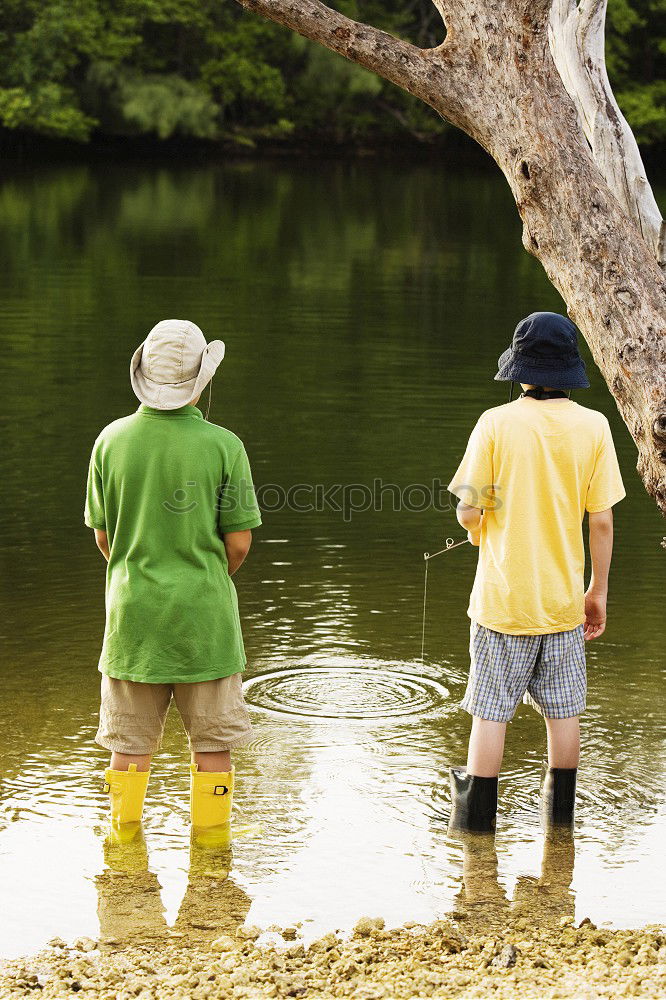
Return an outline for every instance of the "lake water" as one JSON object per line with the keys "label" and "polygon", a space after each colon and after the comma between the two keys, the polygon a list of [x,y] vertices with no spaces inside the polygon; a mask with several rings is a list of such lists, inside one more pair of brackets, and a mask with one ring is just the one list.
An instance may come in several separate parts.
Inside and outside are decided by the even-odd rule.
{"label": "lake water", "polygon": [[[247,694],[257,732],[251,746],[235,755],[238,783],[233,869],[218,904],[261,926],[302,920],[306,936],[351,925],[361,915],[383,915],[390,924],[439,917],[459,906],[464,863],[469,881],[475,858],[446,836],[447,767],[464,761],[469,719],[459,708],[468,666],[467,602],[476,553],[467,545],[431,562],[425,664],[420,663],[423,553],[461,535],[452,511],[425,507],[416,488],[407,509],[395,509],[395,491],[449,481],[479,411],[506,400],[506,386],[493,382],[496,360],[522,314],[564,307],[538,265],[521,248],[519,221],[506,184],[498,174],[411,164],[310,162],[163,167],[107,164],[16,169],[0,178],[0,322],[4,361],[2,405],[2,700],[0,704],[0,884],[3,894],[0,954],[31,951],[52,936],[95,935],[115,919],[103,844],[106,808],[101,779],[107,754],[93,744],[99,693],[97,662],[103,626],[104,564],[82,519],[86,466],[94,438],[104,424],[137,408],[128,381],[129,356],[156,320],[171,316],[192,318],[210,338],[224,338],[228,355],[214,383],[211,417],[244,438],[265,507],[264,525],[237,580],[248,653]],[[562,883],[561,912],[622,926],[663,919],[664,766],[663,689],[663,523],[635,472],[635,448],[600,377],[590,362],[591,389],[574,397],[607,413],[615,435],[629,497],[616,510],[617,539],[606,635],[588,647],[589,701],[584,726],[575,855],[553,862],[539,831],[537,798],[545,741],[539,716],[522,706],[508,732],[497,832],[498,893],[509,900],[539,899],[553,881]],[[175,713],[154,763],[145,814],[145,839],[156,921],[168,929],[189,905],[188,753]],[[307,511],[280,502],[290,486],[355,487],[351,514],[317,502]],[[385,487],[381,503],[367,504],[363,489],[377,481]],[[301,490],[300,507],[314,498]]]}

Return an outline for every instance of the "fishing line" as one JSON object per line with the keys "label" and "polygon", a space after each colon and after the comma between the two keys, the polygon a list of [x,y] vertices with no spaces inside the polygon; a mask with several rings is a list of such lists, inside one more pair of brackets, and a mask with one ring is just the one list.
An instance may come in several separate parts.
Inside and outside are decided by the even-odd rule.
{"label": "fishing line", "polygon": [[428,571],[428,565],[430,560],[451,550],[466,544],[471,544],[468,538],[456,543],[452,537],[445,540],[445,548],[434,553],[424,552],[423,556],[425,569],[424,576],[423,610],[422,629],[421,662],[424,665],[426,619],[427,599]]}

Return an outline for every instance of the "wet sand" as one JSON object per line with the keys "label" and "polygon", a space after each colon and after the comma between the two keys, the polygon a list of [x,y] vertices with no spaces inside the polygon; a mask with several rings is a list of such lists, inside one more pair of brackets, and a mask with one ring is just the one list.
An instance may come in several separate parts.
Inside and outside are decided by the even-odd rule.
{"label": "wet sand", "polygon": [[32,996],[53,997],[76,995],[104,1000],[137,998],[203,998],[352,997],[361,999],[426,997],[569,998],[666,997],[666,931],[658,926],[629,931],[598,928],[587,920],[577,927],[568,916],[555,927],[535,926],[528,916],[508,916],[481,929],[482,913],[460,912],[428,926],[416,925],[387,930],[382,919],[363,918],[345,939],[331,933],[304,946],[297,927],[262,932],[257,928],[241,924],[234,935],[208,930],[210,939],[203,941],[193,925],[193,934],[126,947],[113,940],[78,939],[70,946],[56,939],[39,954],[0,965],[0,997],[7,998]]}

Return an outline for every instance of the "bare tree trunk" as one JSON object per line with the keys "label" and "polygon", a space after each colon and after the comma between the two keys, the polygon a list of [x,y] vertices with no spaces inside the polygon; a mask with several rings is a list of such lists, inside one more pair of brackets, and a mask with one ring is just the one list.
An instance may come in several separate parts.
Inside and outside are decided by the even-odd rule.
{"label": "bare tree trunk", "polygon": [[480,143],[493,157],[507,178],[523,222],[523,246],[539,259],[585,337],[638,448],[638,470],[650,495],[666,514],[666,350],[664,309],[666,282],[660,266],[663,255],[663,226],[632,135],[612,98],[599,45],[605,13],[604,0],[434,0],[446,23],[447,37],[440,47],[424,50],[339,14],[316,0],[238,0],[244,6],[289,27],[381,75],[421,99]]}

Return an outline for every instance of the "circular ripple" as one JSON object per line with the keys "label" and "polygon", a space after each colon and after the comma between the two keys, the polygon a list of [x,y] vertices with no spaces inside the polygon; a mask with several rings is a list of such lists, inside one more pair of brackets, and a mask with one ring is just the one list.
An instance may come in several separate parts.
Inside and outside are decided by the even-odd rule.
{"label": "circular ripple", "polygon": [[317,667],[313,666],[278,670],[261,674],[248,680],[244,686],[247,703],[259,710],[272,715],[284,715],[326,720],[333,719],[357,720],[370,719],[388,719],[430,713],[442,708],[449,695],[447,688],[430,678],[401,671],[362,667]]}

